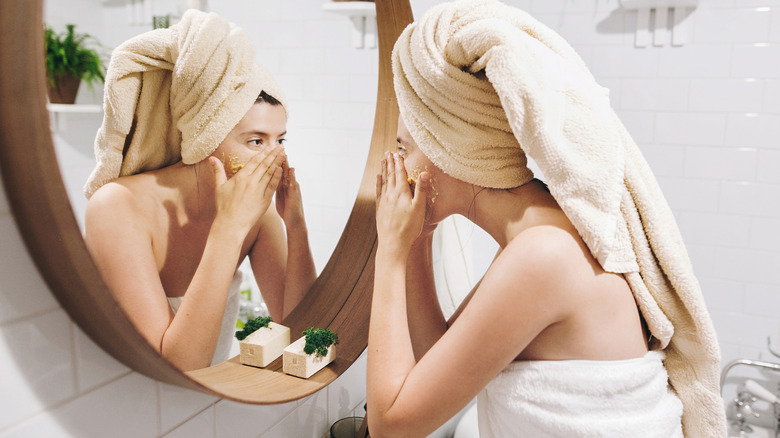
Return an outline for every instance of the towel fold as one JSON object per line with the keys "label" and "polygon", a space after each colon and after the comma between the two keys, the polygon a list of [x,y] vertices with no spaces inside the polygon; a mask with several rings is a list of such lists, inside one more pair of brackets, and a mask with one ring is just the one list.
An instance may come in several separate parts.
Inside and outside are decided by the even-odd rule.
{"label": "towel fold", "polygon": [[216,14],[189,9],[184,14],[180,22],[169,28],[146,32],[125,42],[114,50],[107,71],[104,92],[104,118],[95,140],[96,165],[83,190],[88,199],[100,187],[115,178],[161,168],[182,161],[186,164],[193,164],[208,157],[249,110],[262,90],[283,102],[283,98],[269,73],[254,62],[255,52],[251,40],[241,29]]}
{"label": "towel fold", "polygon": [[641,153],[611,107],[607,90],[598,84],[581,59],[564,39],[523,11],[492,0],[463,0],[435,6],[417,22],[408,26],[397,41],[393,53],[394,82],[402,118],[423,153],[443,171],[466,182],[490,188],[512,188],[528,182],[533,176],[526,166],[528,153],[543,173],[550,191],[606,272],[624,273],[654,339],[652,347],[665,349],[669,382],[684,404],[683,426],[687,436],[723,436],[726,432],[725,414],[719,391],[719,350],[716,335],[681,237],[667,202]]}
{"label": "towel fold", "polygon": [[477,397],[478,420],[481,438],[518,437],[582,437],[682,438],[681,422],[682,406],[679,399],[668,389],[666,371],[662,363],[663,352],[651,351],[642,358],[618,361],[586,361],[582,360],[513,362],[498,375]]}

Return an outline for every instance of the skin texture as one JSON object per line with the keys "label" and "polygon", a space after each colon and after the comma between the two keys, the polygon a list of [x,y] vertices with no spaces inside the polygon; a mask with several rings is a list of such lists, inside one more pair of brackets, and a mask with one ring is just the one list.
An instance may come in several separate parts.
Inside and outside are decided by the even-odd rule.
{"label": "skin texture", "polygon": [[[193,165],[176,164],[157,170],[120,178],[100,188],[89,200],[86,213],[85,240],[109,289],[143,335],[163,356],[185,371],[209,366],[215,350],[231,281],[242,260],[248,256],[257,282],[274,320],[281,321],[298,303],[317,277],[308,242],[299,187],[293,169],[288,167],[282,144],[286,133],[286,114],[283,107],[261,102],[255,104],[209,158]],[[178,312],[174,315],[166,298],[184,296]],[[234,173],[230,162],[243,164]],[[270,208],[275,196],[276,208]]]}
{"label": "skin texture", "polygon": [[[519,360],[619,360],[641,357],[648,351],[644,331],[631,291],[622,276],[605,273],[591,255],[579,235],[541,182],[535,181],[511,190],[484,189],[450,177],[434,166],[419,149],[400,119],[398,133],[399,153],[386,155],[377,178],[377,217],[378,247],[368,346],[368,419],[372,437],[426,436],[468,404],[508,363]],[[449,321],[443,318],[434,287],[432,265],[432,232],[439,221],[452,214],[462,214],[491,235],[501,248],[486,274]],[[412,191],[407,181],[407,169],[423,169]],[[431,203],[431,181],[436,181],[437,202]]]}

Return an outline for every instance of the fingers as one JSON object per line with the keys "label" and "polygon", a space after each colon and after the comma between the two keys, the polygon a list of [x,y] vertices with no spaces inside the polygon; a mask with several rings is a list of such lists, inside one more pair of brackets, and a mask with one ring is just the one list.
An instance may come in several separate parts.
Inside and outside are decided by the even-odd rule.
{"label": "fingers", "polygon": [[222,185],[226,182],[227,178],[224,167],[221,161],[217,158],[212,156],[208,158],[214,177],[214,179],[216,186]]}
{"label": "fingers", "polygon": [[384,180],[387,190],[393,190],[396,184],[395,177],[396,167],[396,163],[395,154],[391,154],[387,153],[385,161],[386,161],[386,170],[385,174],[386,178]]}
{"label": "fingers", "polygon": [[290,170],[288,161],[284,155],[283,157],[284,159],[281,164],[282,174],[282,178],[280,183],[280,187],[288,187],[290,184]]}
{"label": "fingers", "polygon": [[388,159],[389,155],[387,153],[386,156],[381,162],[380,176],[380,180],[381,190],[380,195],[385,192],[386,192],[387,188],[388,175],[387,164]]}
{"label": "fingers", "polygon": [[430,174],[427,172],[422,172],[418,177],[417,183],[415,185],[414,196],[412,202],[413,209],[425,208],[426,203],[428,196],[428,192],[430,188]]}
{"label": "fingers", "polygon": [[287,177],[287,186],[291,188],[296,189],[299,187],[298,184],[296,177],[295,168],[289,167],[287,173],[286,171]]}
{"label": "fingers", "polygon": [[408,187],[407,179],[407,175],[403,161],[403,158],[397,153],[393,155],[394,168],[395,166],[394,172],[391,176],[394,180],[396,187]]}
{"label": "fingers", "polygon": [[272,171],[274,166],[281,166],[284,161],[285,157],[282,146],[275,146],[272,148],[267,148],[252,156],[248,162],[244,166],[237,174],[264,174]]}
{"label": "fingers", "polygon": [[283,172],[281,167],[277,167],[272,171],[266,172],[260,180],[260,184],[266,183],[265,191],[264,195],[270,198],[274,193],[280,185],[281,180]]}
{"label": "fingers", "polygon": [[387,158],[385,158],[380,161],[380,171],[377,175],[377,199],[379,199],[386,190],[387,172]]}

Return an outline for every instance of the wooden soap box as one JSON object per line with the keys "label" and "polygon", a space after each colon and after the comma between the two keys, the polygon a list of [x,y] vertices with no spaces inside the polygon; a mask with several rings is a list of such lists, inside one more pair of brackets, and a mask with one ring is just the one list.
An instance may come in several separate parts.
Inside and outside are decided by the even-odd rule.
{"label": "wooden soap box", "polygon": [[283,350],[290,344],[290,328],[273,322],[270,322],[268,327],[263,327],[252,333],[243,340],[239,342],[240,348],[240,362],[243,364],[258,367],[265,367],[281,355],[283,354]]}
{"label": "wooden soap box", "polygon": [[315,353],[307,354],[303,351],[305,344],[305,336],[284,348],[283,353],[283,372],[297,377],[308,378],[326,366],[334,360],[336,355],[335,345],[329,346],[327,355],[321,357]]}

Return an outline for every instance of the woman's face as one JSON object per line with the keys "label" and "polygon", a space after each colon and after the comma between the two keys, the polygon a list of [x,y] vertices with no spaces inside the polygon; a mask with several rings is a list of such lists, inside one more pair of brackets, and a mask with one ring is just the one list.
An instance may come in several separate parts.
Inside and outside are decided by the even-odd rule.
{"label": "woman's face", "polygon": [[[397,133],[398,151],[399,155],[404,159],[404,166],[408,175],[412,180],[416,181],[421,172],[428,172],[431,178],[431,192],[428,197],[427,215],[427,220],[432,223],[440,221],[449,214],[446,210],[446,193],[439,193],[439,189],[452,179],[444,173],[429,160],[419,148],[401,118],[399,116]],[[414,189],[414,181],[410,184]]]}
{"label": "woman's face", "polygon": [[285,140],[287,119],[284,107],[280,105],[272,105],[266,102],[259,102],[254,104],[241,120],[225,138],[212,155],[222,161],[228,178],[232,177],[253,155],[270,146],[283,144]]}

